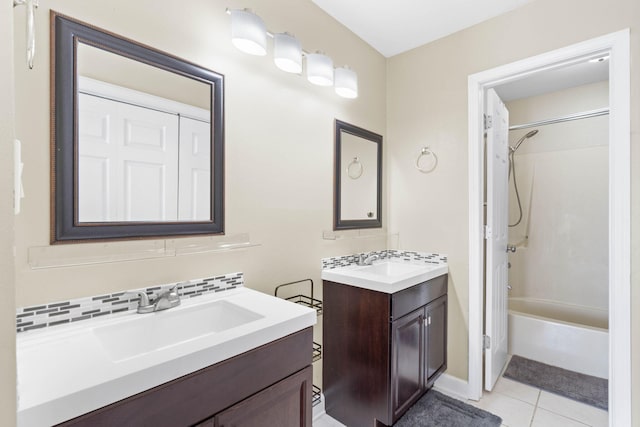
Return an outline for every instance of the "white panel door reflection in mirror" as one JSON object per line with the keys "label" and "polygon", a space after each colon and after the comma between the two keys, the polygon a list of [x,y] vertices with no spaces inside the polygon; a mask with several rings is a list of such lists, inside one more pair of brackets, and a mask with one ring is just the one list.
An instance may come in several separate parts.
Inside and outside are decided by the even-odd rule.
{"label": "white panel door reflection in mirror", "polygon": [[210,137],[210,124],[199,120],[181,117],[180,122],[179,186],[178,220],[201,221],[208,220],[212,217],[210,200],[211,188],[211,176],[210,172],[212,163]]}
{"label": "white panel door reflection in mirror", "polygon": [[378,168],[377,161],[378,143],[369,140],[343,131],[341,135],[341,201],[341,220],[354,220],[377,219],[377,172]]}
{"label": "white panel door reflection in mirror", "polygon": [[86,94],[79,94],[79,113],[82,117],[79,128],[78,222],[157,221],[175,221],[177,217],[178,189],[178,136],[179,125],[178,116]]}
{"label": "white panel door reflection in mirror", "polygon": [[121,188],[124,196],[117,201],[123,203],[121,212],[124,212],[124,221],[175,221],[177,217],[177,181],[178,169],[176,160],[178,156],[178,118],[174,115],[136,106],[121,104],[121,108],[124,125],[124,139],[118,163],[123,162],[124,170],[120,176],[123,180]]}

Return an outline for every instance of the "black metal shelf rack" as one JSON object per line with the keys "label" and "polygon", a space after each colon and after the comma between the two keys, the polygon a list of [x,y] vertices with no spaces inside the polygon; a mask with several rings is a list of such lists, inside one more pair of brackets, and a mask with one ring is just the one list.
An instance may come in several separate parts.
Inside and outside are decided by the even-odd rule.
{"label": "black metal shelf rack", "polygon": [[[322,301],[314,297],[314,283],[312,279],[305,279],[286,283],[276,286],[274,294],[278,297],[278,292],[281,288],[295,285],[299,285],[308,282],[309,284],[309,294],[299,293],[295,295],[287,297],[280,297],[295,303],[300,304],[315,309],[318,316],[322,314],[323,309],[322,305]],[[312,362],[316,362],[322,358],[322,345],[313,341],[312,358]],[[314,406],[321,402],[321,389],[315,385],[312,385],[312,405]]]}

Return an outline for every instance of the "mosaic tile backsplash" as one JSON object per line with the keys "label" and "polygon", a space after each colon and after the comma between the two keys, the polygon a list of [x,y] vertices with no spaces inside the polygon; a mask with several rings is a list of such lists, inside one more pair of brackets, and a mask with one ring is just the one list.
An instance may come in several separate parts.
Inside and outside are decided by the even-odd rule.
{"label": "mosaic tile backsplash", "polygon": [[[417,252],[413,251],[387,250],[383,250],[381,251],[376,251],[368,252],[367,255],[378,255],[379,259],[396,259],[409,262],[419,262],[427,264],[438,264],[447,263],[447,256],[442,254]],[[322,269],[330,269],[347,266],[358,262],[360,253],[338,257],[326,258],[322,259]]]}
{"label": "mosaic tile backsplash", "polygon": [[[22,308],[18,309],[16,315],[16,327],[18,333],[26,331],[65,324],[128,311],[137,309],[139,298],[134,292],[141,291],[150,296],[173,287],[177,283],[171,283],[151,287],[89,297]],[[219,292],[244,286],[244,279],[242,271],[225,275],[179,282],[177,290],[181,298],[197,297],[208,293]]]}

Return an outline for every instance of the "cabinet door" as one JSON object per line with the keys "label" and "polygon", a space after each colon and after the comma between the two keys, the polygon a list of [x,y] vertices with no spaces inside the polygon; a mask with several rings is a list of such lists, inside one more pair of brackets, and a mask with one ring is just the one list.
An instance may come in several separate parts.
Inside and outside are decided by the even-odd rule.
{"label": "cabinet door", "polygon": [[[267,426],[290,427],[311,427],[312,367],[308,367],[264,390],[246,399],[215,416],[214,421],[215,427],[262,427]],[[205,422],[202,426],[211,426]]]}
{"label": "cabinet door", "polygon": [[447,327],[446,323],[447,315],[447,297],[443,296],[426,306],[426,333],[425,331],[426,338],[425,342],[426,346],[425,352],[426,358],[425,364],[426,368],[425,374],[425,381],[426,387],[429,387],[435,379],[434,375],[446,367],[446,353],[447,341],[446,343]]}
{"label": "cabinet door", "polygon": [[423,368],[422,364],[424,343],[423,322],[424,308],[420,308],[392,322],[392,356],[391,360],[392,400],[393,416],[394,420],[410,406],[421,394],[423,390]]}

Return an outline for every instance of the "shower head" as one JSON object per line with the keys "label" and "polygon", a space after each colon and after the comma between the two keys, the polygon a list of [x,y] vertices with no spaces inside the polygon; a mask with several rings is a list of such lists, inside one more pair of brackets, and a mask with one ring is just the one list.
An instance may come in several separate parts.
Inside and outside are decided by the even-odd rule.
{"label": "shower head", "polygon": [[512,153],[514,153],[525,140],[530,138],[536,135],[539,131],[536,129],[529,132],[519,139],[515,145],[515,146],[510,147]]}

